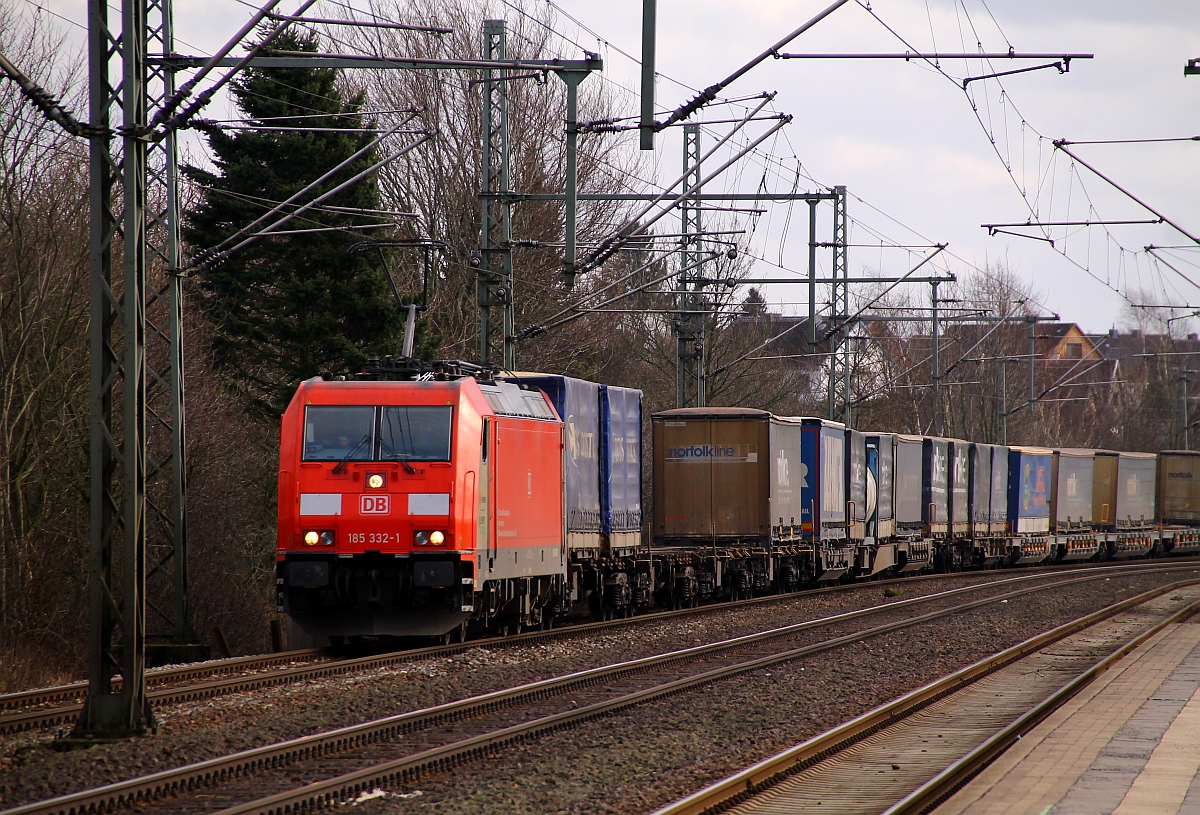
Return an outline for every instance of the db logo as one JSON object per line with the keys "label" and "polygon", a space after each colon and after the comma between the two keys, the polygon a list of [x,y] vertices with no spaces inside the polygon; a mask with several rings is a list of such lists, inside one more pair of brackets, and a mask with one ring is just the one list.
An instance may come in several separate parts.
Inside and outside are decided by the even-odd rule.
{"label": "db logo", "polygon": [[391,496],[385,495],[362,495],[360,498],[360,514],[388,514],[390,510],[389,500]]}

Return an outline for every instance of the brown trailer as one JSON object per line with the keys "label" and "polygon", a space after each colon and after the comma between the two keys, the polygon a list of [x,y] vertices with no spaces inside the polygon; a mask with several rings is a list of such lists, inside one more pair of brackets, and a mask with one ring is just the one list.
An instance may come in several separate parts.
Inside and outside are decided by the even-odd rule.
{"label": "brown trailer", "polygon": [[1158,513],[1160,522],[1164,524],[1200,525],[1200,453],[1191,451],[1164,451],[1159,454],[1158,465]]}
{"label": "brown trailer", "polygon": [[1155,487],[1157,463],[1155,454],[1097,450],[1095,457],[1095,475],[1093,487],[1093,520],[1095,528],[1106,531],[1136,530],[1152,527],[1155,516]]}
{"label": "brown trailer", "polygon": [[801,421],[773,416],[765,411],[741,408],[687,408],[659,412],[652,417],[654,460],[654,537],[657,544],[739,543],[758,544],[796,540],[801,534],[801,489],[805,476],[801,461]]}

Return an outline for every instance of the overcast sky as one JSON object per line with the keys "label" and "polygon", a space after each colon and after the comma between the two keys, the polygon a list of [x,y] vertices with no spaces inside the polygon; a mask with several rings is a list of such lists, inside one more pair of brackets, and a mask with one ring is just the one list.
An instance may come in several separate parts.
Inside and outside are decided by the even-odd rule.
{"label": "overcast sky", "polygon": [[[742,163],[716,184],[721,189],[754,190],[767,166],[771,187],[790,190],[799,162],[801,191],[845,184],[851,197],[851,270],[901,274],[924,257],[924,251],[878,248],[948,243],[937,268],[964,275],[973,267],[1003,262],[1036,285],[1043,306],[1095,332],[1122,321],[1123,293],[1136,302],[1200,304],[1200,290],[1183,278],[1200,281],[1200,252],[1186,235],[1164,225],[1011,229],[1055,241],[989,234],[979,225],[1029,220],[1051,221],[1138,220],[1156,217],[1053,147],[1055,138],[1072,141],[1188,137],[1200,134],[1200,76],[1184,77],[1186,60],[1200,56],[1200,3],[1195,0],[886,0],[853,0],[783,49],[795,53],[899,53],[910,47],[923,51],[1094,53],[1095,59],[1074,61],[1065,75],[1052,68],[969,84],[969,95],[962,90],[962,78],[1043,63],[942,60],[942,74],[924,62],[848,60],[767,60],[724,91],[727,98],[777,90],[774,110],[795,116],[780,136],[762,145],[769,157]],[[659,0],[658,107],[666,111],[689,99],[693,91],[720,80],[828,6],[831,0]],[[1200,235],[1200,141],[1072,146],[1076,154],[1192,235]],[[624,114],[636,114],[637,64],[621,53],[640,55],[641,0],[557,0],[561,55],[579,57],[573,42],[603,54],[607,82]],[[751,275],[778,277],[806,269],[807,213],[803,204],[791,211],[779,204],[758,221],[749,248],[762,258]],[[211,51],[233,33],[251,11],[235,0],[176,0],[179,51]],[[648,169],[663,182],[678,175],[682,161],[677,133],[662,139]],[[767,288],[766,298],[787,311],[804,311],[804,287]],[[42,0],[41,6],[78,23],[85,21],[83,0]],[[728,118],[729,106],[704,111],[696,119]],[[319,2],[309,14],[329,17],[334,9]],[[498,1],[497,12],[514,19],[517,13]],[[752,226],[744,214],[737,226]]]}
{"label": "overcast sky", "polygon": [[[1033,281],[1047,307],[1091,330],[1102,331],[1121,319],[1122,291],[1138,302],[1200,303],[1200,292],[1161,261],[1200,281],[1200,251],[1169,249],[1147,254],[1143,247],[1196,245],[1180,232],[1157,225],[1053,229],[1050,243],[1007,235],[989,236],[981,223],[1026,222],[1032,204],[1039,220],[1143,220],[1155,217],[1052,147],[1052,141],[1184,137],[1200,134],[1200,76],[1184,77],[1185,62],[1200,55],[1200,4],[1194,0],[1155,0],[1139,3],[1096,0],[976,0],[873,0],[870,12],[852,1],[783,49],[795,53],[901,53],[907,48],[885,25],[919,50],[1017,52],[1094,53],[1096,59],[1073,61],[1067,74],[1050,69],[970,84],[972,99],[962,92],[961,78],[989,72],[977,61],[943,61],[947,77],[916,61],[767,61],[724,91],[729,96],[777,89],[776,108],[796,116],[774,155],[798,157],[808,175],[823,184],[848,186],[853,244],[879,243],[880,235],[897,243],[949,242],[950,272],[1002,261]],[[723,78],[827,7],[828,1],[722,2],[715,0],[659,0],[659,73],[700,89]],[[1075,146],[1069,149],[1192,235],[1200,235],[1200,142]],[[639,52],[640,4],[559,0],[561,7],[613,44],[636,56]],[[916,263],[905,251],[851,249],[852,274],[865,266],[901,273]],[[804,269],[806,228],[797,210],[784,248],[785,266]],[[660,79],[657,104],[667,110],[688,99],[688,91]],[[606,73],[619,81],[634,74],[629,60],[606,48]],[[758,251],[777,263],[781,218],[774,216],[772,236]],[[769,292],[768,300],[795,302],[802,294]],[[1045,63],[996,61],[994,71]],[[663,156],[664,170],[678,171],[677,147],[674,156]],[[761,263],[761,276],[781,276]]]}

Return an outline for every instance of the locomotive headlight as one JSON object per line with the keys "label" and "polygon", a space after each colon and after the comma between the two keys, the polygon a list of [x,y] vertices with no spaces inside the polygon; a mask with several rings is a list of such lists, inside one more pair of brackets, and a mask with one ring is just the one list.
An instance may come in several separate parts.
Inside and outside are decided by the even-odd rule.
{"label": "locomotive headlight", "polygon": [[314,531],[307,531],[304,536],[304,543],[309,546],[316,546],[320,541],[320,536],[318,532]]}
{"label": "locomotive headlight", "polygon": [[421,546],[427,545],[430,541],[430,533],[426,531],[418,531],[415,535],[415,544]]}
{"label": "locomotive headlight", "polygon": [[442,531],[434,531],[429,534],[429,540],[432,545],[441,545],[444,541],[445,537]]}
{"label": "locomotive headlight", "polygon": [[335,541],[334,531],[323,531],[319,533],[320,541],[324,546],[333,546]]}
{"label": "locomotive headlight", "polygon": [[367,479],[367,486],[372,489],[380,489],[385,485],[385,480],[383,475],[379,473],[371,473]]}

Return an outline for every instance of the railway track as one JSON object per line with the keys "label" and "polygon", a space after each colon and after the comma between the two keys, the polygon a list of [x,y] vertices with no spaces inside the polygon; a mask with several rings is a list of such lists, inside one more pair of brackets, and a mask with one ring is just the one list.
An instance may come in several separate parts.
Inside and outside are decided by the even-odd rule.
{"label": "railway track", "polygon": [[[505,746],[606,716],[699,687],[892,632],[1037,592],[1106,578],[1103,571],[1049,584],[1035,584],[921,613],[918,605],[945,602],[996,584],[965,587],[934,595],[809,621],[733,639],[580,672],[255,749],[10,810],[9,815],[99,811],[136,803],[141,813],[188,811],[284,812],[346,798],[379,785],[405,780],[504,750]],[[870,615],[897,618],[806,642],[815,628],[849,624]],[[1192,578],[1155,590],[1156,595],[1200,582]],[[1124,601],[1101,612],[1109,615],[1130,607],[1135,601]],[[1138,571],[1172,572],[1172,567],[1159,565]],[[203,790],[203,799],[180,799],[197,790]],[[1012,580],[1031,581],[1034,575]]]}
{"label": "railway track", "polygon": [[1167,615],[1143,607],[1162,592],[1149,592],[1119,604],[1131,613],[1116,621],[1108,608],[1030,639],[918,689],[659,810],[652,815],[694,815],[719,812],[740,815],[801,811],[816,804],[829,815],[917,815],[931,810],[1036,725],[1107,669],[1164,629],[1200,612],[1200,598]]}
{"label": "railway track", "polygon": [[[379,669],[424,659],[434,659],[481,647],[492,648],[526,644],[595,632],[618,626],[641,625],[678,617],[712,614],[739,608],[786,602],[800,596],[816,596],[851,591],[869,585],[875,587],[904,586],[956,576],[943,574],[895,578],[866,584],[849,584],[784,595],[773,595],[690,609],[667,610],[615,621],[576,624],[552,630],[527,632],[517,635],[476,640],[461,644],[427,647],[352,658],[333,658],[327,649],[310,649],[228,659],[147,671],[148,698],[154,705],[170,705],[329,677]],[[0,735],[48,728],[74,722],[82,708],[88,682],[77,682],[64,685],[0,695]],[[1105,569],[1127,572],[1156,567],[1145,564],[1116,563],[1084,567],[1054,566],[978,585],[1002,583],[1011,580],[1050,578],[1060,574]],[[1158,565],[1184,569],[1198,561],[1182,560]]]}
{"label": "railway track", "polygon": [[[166,668],[151,669],[146,672],[147,687],[163,687],[235,674],[245,674],[283,666],[294,666],[298,663],[308,663],[328,658],[328,651],[324,649],[303,649],[264,655],[246,656]],[[42,706],[81,702],[87,692],[88,684],[85,680],[57,686],[0,694],[0,715]],[[121,683],[118,677],[114,684],[118,689]]]}

